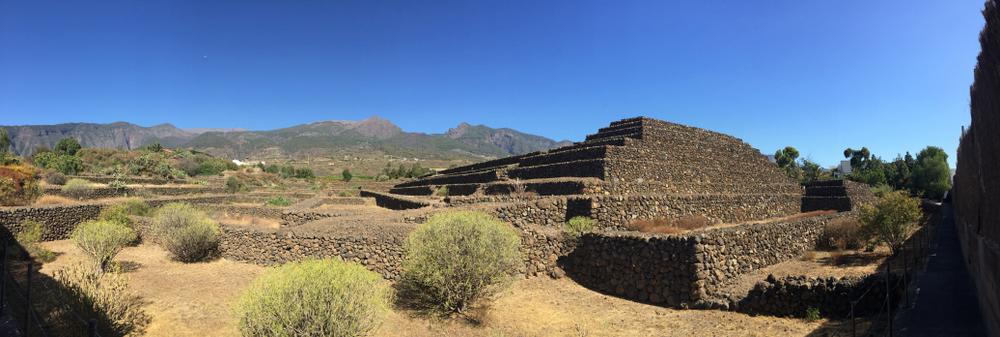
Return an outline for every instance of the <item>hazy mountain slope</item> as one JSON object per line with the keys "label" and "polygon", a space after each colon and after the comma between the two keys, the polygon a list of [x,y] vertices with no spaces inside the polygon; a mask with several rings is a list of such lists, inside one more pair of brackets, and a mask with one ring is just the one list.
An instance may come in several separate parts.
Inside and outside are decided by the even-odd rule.
{"label": "hazy mountain slope", "polygon": [[145,127],[123,122],[108,124],[73,123],[69,124],[4,127],[11,133],[16,153],[26,156],[35,145],[54,146],[59,138],[71,136],[79,140],[84,147],[101,147],[135,149],[158,141],[166,148],[182,147],[233,158],[267,155],[293,155],[307,153],[318,154],[317,150],[350,148],[355,147],[378,148],[388,155],[413,158],[436,159],[475,159],[496,158],[536,151],[567,145],[569,141],[557,142],[544,137],[522,133],[508,128],[495,129],[481,125],[473,127],[465,122],[443,134],[408,133],[390,121],[375,116],[361,121],[328,120],[267,131],[250,131],[242,129],[178,129],[169,124]]}
{"label": "hazy mountain slope", "polygon": [[46,145],[53,148],[60,138],[72,137],[78,140],[83,147],[94,147],[134,149],[148,145],[158,141],[165,147],[170,148],[175,147],[192,139],[195,136],[169,124],[162,124],[151,127],[144,127],[125,122],[116,122],[108,124],[82,123],[70,123],[51,125],[0,126],[8,131],[13,142],[13,151],[19,155],[29,155],[35,146]]}
{"label": "hazy mountain slope", "polygon": [[466,123],[461,123],[458,127],[449,129],[444,136],[481,149],[492,151],[494,147],[500,149],[510,155],[514,155],[543,150],[564,146],[572,144],[572,142],[566,140],[559,142],[540,136],[527,134],[508,128],[503,128],[495,129],[483,125],[473,126]]}

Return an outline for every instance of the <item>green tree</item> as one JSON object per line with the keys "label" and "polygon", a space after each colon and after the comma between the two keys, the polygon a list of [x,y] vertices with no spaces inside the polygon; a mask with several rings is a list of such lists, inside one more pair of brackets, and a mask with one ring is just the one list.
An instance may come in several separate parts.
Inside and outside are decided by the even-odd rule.
{"label": "green tree", "polygon": [[54,149],[57,153],[74,156],[76,152],[82,148],[79,142],[75,139],[71,137],[66,137],[58,140],[58,141]]}
{"label": "green tree", "polygon": [[862,205],[859,215],[859,232],[866,240],[880,244],[886,244],[894,254],[902,248],[912,226],[921,216],[919,202],[909,197],[902,191],[897,191],[886,195],[878,200],[875,206],[867,205]]}
{"label": "green tree", "polygon": [[950,176],[950,168],[947,160],[948,156],[940,147],[929,146],[918,153],[913,174],[914,187],[917,192],[923,192],[925,196],[933,198],[940,198],[944,192],[951,188],[948,183]]}
{"label": "green tree", "polygon": [[342,171],[342,175],[343,181],[348,182],[353,178],[353,176],[350,171],[350,170],[346,168]]}
{"label": "green tree", "polygon": [[869,168],[870,158],[871,160],[871,154],[869,150],[865,147],[860,150],[855,150],[851,148],[847,148],[844,152],[844,157],[850,159],[852,171],[863,171]]}
{"label": "green tree", "polygon": [[83,162],[79,157],[68,155],[63,155],[48,161],[45,168],[54,170],[67,175],[75,175],[84,170]]}
{"label": "green tree", "polygon": [[12,141],[7,130],[0,128],[0,166],[7,164],[6,159],[9,155],[9,149],[12,143]]}
{"label": "green tree", "polygon": [[779,149],[775,154],[775,159],[777,164],[779,168],[783,168],[787,171],[793,170],[795,166],[795,159],[799,157],[799,153],[794,147],[788,146],[783,149]]}

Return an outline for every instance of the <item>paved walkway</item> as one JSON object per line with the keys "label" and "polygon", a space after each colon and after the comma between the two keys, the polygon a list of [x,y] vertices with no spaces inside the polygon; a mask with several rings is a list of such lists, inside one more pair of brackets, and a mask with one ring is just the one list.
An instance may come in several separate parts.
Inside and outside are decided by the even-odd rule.
{"label": "paved walkway", "polygon": [[917,282],[909,286],[910,296],[910,306],[906,307],[904,302],[893,320],[895,336],[985,336],[986,332],[978,304],[976,290],[963,260],[963,255],[959,242],[951,204],[945,202],[941,208],[942,220],[938,230],[938,237],[928,250],[926,267],[918,273]]}

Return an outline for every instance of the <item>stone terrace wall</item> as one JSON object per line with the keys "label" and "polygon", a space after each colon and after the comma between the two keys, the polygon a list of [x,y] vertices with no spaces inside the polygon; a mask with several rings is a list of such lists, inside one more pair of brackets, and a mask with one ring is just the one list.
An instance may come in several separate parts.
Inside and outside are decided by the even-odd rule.
{"label": "stone terrace wall", "polygon": [[129,184],[142,184],[161,185],[170,183],[173,184],[188,184],[190,180],[184,179],[165,179],[159,178],[137,177],[118,178],[113,176],[66,176],[67,180],[75,178],[82,179],[101,184],[107,184],[117,180],[121,180],[126,182]]}
{"label": "stone terrace wall", "polygon": [[814,245],[816,236],[829,220],[850,214],[834,214],[770,223],[712,229],[680,235],[652,235],[634,232],[589,233],[584,235],[575,251],[567,257],[567,268],[577,282],[589,288],[642,302],[663,303],[672,306],[703,308],[730,308],[732,300],[718,293],[719,286],[742,273],[791,259]]}
{"label": "stone terrace wall", "polygon": [[650,219],[662,217],[676,219],[688,214],[705,215],[711,223],[735,223],[745,221],[784,217],[799,213],[801,197],[793,194],[749,194],[745,195],[659,195],[591,196],[591,217],[610,229],[621,229],[637,217]]}
{"label": "stone terrace wall", "polygon": [[[42,241],[64,240],[68,238],[68,234],[75,228],[77,224],[83,221],[97,218],[101,211],[108,206],[122,203],[123,202],[94,202],[59,205],[10,207],[0,208],[0,227],[2,231],[0,235],[6,238],[11,238],[13,234],[20,232],[22,223],[26,220],[38,221],[46,226],[46,233]],[[232,196],[204,196],[200,197],[188,197],[164,199],[157,199],[145,200],[151,207],[158,207],[171,202],[184,201],[196,204],[205,203],[221,203],[231,200]]]}
{"label": "stone terrace wall", "polygon": [[[193,194],[214,194],[223,193],[225,189],[218,187],[148,187],[142,188],[128,187],[120,189],[105,187],[96,187],[87,199],[96,199],[121,197],[125,195],[141,195],[144,191],[154,195],[163,196],[183,196]],[[68,197],[66,194],[62,193],[62,187],[44,187],[44,194]]]}
{"label": "stone terrace wall", "polygon": [[[804,318],[809,307],[817,308],[823,317],[841,319],[850,313],[851,302],[865,294],[855,306],[855,316],[875,315],[881,309],[886,297],[886,280],[882,274],[872,274],[865,277],[847,277],[840,279],[833,277],[822,277],[788,276],[776,279],[772,274],[764,281],[759,282],[746,298],[734,303],[734,310],[753,315],[766,315]],[[895,285],[901,276],[896,274],[890,274],[889,285]],[[894,302],[901,298],[903,286],[891,295]]]}
{"label": "stone terrace wall", "polygon": [[429,206],[429,203],[417,200],[406,198],[401,196],[384,193],[362,190],[361,192],[361,197],[374,197],[378,206],[396,210],[415,209]]}

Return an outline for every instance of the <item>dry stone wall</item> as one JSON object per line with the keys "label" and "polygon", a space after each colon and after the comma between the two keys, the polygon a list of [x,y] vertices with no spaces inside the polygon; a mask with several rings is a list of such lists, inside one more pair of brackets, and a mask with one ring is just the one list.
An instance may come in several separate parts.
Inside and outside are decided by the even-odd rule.
{"label": "dry stone wall", "polygon": [[381,207],[397,210],[413,209],[425,207],[429,206],[429,203],[400,196],[391,194],[363,190],[360,192],[362,197],[374,197],[377,205]]}
{"label": "dry stone wall", "polygon": [[677,219],[685,215],[704,215],[710,223],[734,223],[746,221],[785,217],[799,213],[801,199],[799,195],[785,194],[750,194],[746,195],[657,195],[595,196],[591,198],[591,217],[605,228],[612,229],[622,229],[635,219],[640,218],[650,219],[664,217],[671,219]]}
{"label": "dry stone wall", "polygon": [[712,229],[680,235],[655,235],[633,232],[585,233],[577,247],[567,258],[567,269],[578,283],[595,290],[642,302],[661,303],[671,306],[708,309],[713,308],[728,309],[733,307],[733,295],[718,292],[726,282],[743,273],[788,260],[814,246],[816,236],[830,220],[851,214],[834,214],[770,223]]}
{"label": "dry stone wall", "polygon": [[[778,278],[771,275],[764,281],[758,282],[745,298],[733,302],[734,310],[753,315],[764,315],[805,318],[808,308],[817,308],[822,317],[841,319],[851,312],[851,301],[860,298],[854,308],[856,316],[876,315],[881,308],[886,298],[886,280],[884,274],[872,274],[864,277],[821,277],[789,276]],[[895,304],[902,295],[903,286],[890,295]],[[890,274],[889,285],[895,285],[901,276],[896,274]]]}
{"label": "dry stone wall", "polygon": [[[107,187],[95,187],[91,193],[89,193],[86,199],[96,199],[121,197],[130,195],[133,196],[145,194],[150,194],[160,196],[182,196],[196,194],[216,194],[225,192],[223,188],[215,187],[160,187],[153,186],[149,187],[126,187],[118,189]],[[56,195],[66,197],[70,197],[63,193],[61,187],[44,187],[44,194],[51,195]]]}

